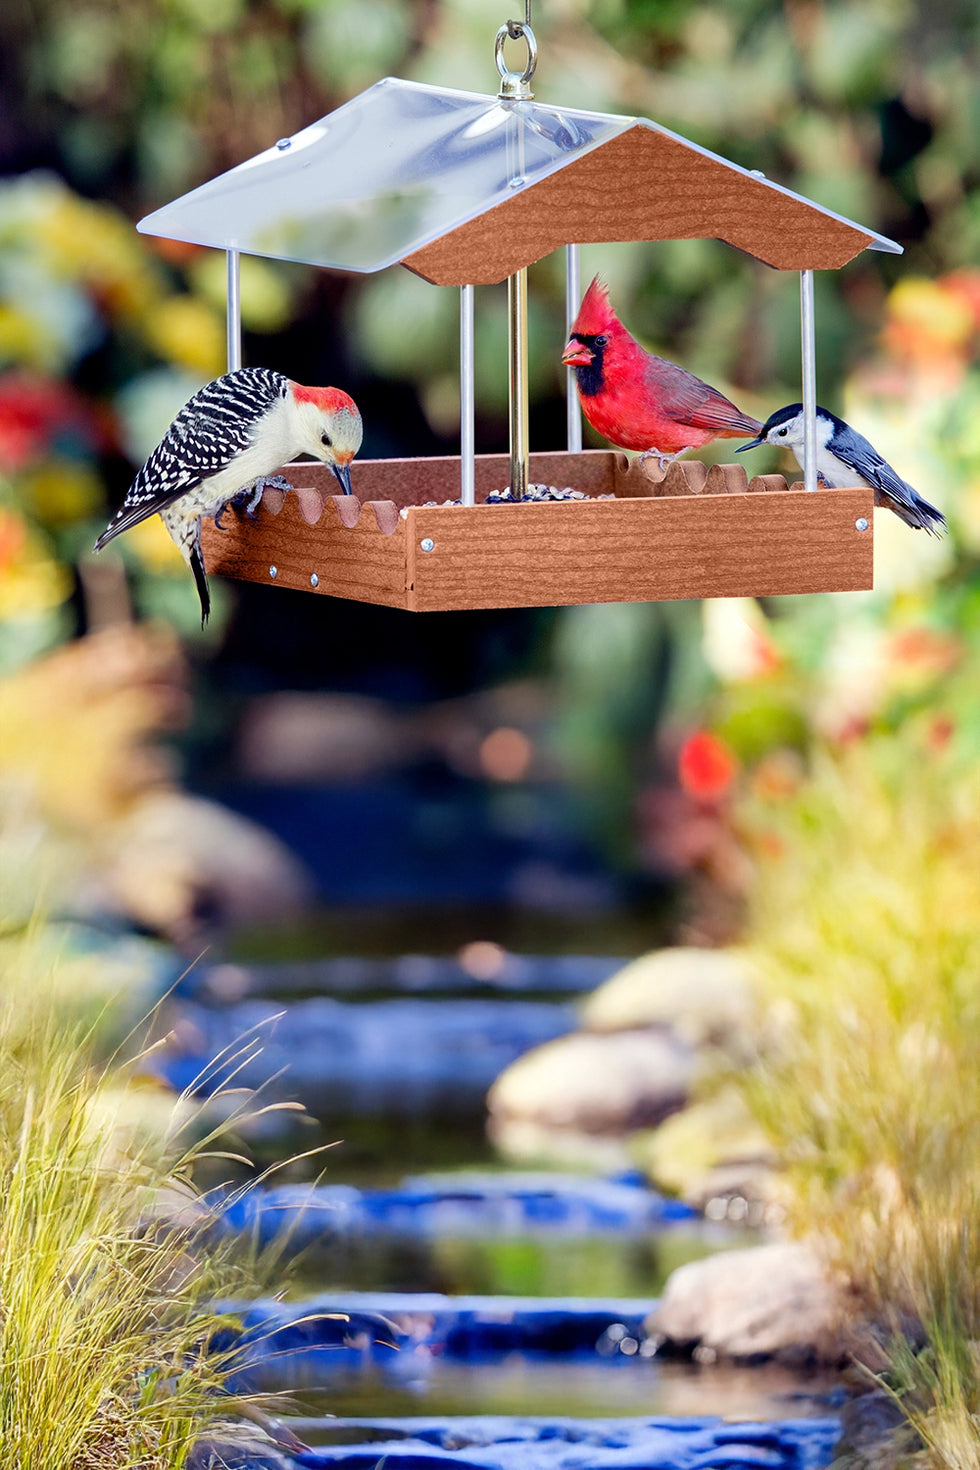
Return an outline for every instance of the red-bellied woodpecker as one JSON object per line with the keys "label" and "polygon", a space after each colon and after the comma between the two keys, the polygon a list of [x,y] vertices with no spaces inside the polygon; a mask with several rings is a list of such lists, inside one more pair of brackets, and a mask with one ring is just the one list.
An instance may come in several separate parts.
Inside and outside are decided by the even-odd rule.
{"label": "red-bellied woodpecker", "polygon": [[229,373],[204,386],[182,407],[162,440],[137,475],[118,512],[94,545],[97,552],[117,535],[158,512],[193,573],[202,607],[202,627],[210,612],[210,597],[201,549],[201,517],[210,516],[220,525],[220,514],[232,499],[250,497],[248,511],[252,513],[273,471],[302,452],[328,463],[346,495],[351,493],[350,464],[362,441],[362,416],[350,396],[335,387],[305,387],[268,368],[244,368]]}

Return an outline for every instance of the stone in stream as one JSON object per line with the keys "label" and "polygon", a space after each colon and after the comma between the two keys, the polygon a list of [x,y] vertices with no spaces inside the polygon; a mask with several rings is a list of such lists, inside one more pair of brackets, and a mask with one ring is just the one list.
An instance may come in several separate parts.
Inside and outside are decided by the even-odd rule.
{"label": "stone in stream", "polygon": [[731,1206],[731,1219],[773,1223],[779,1219],[771,1149],[733,1086],[692,1102],[696,1082],[754,1063],[767,1044],[766,1028],[758,1021],[750,955],[735,948],[716,950],[691,946],[668,948],[637,958],[599,986],[581,1008],[584,1029],[519,1058],[497,1080],[488,1097],[492,1141],[508,1159],[587,1167],[607,1172],[640,1166],[654,1184],[719,1219]]}
{"label": "stone in stream", "polygon": [[[620,1139],[631,1131],[651,1127],[684,1104],[694,1078],[695,1058],[690,1045],[660,1030],[635,1030],[600,1036],[580,1032],[554,1040],[519,1058],[498,1078],[487,1097],[492,1140],[510,1157],[574,1156],[579,1139],[584,1153],[593,1139],[598,1145],[590,1151],[592,1160],[619,1168],[628,1165],[629,1153],[618,1145]],[[610,1140],[614,1148],[603,1151],[601,1140]]]}
{"label": "stone in stream", "polygon": [[837,1364],[846,1359],[853,1344],[852,1323],[843,1289],[813,1249],[803,1242],[782,1242],[740,1250],[726,1251],[679,1267],[668,1279],[662,1298],[644,1322],[645,1332],[674,1350],[692,1352],[699,1361],[709,1364],[722,1359],[756,1361],[771,1359],[788,1365]]}
{"label": "stone in stream", "polygon": [[754,1054],[754,1007],[750,960],[736,949],[712,950],[694,947],[674,947],[638,957],[599,986],[583,1007],[582,1018],[586,1030],[600,1033],[621,1031],[645,1026],[665,1028],[692,1046],[718,1045],[735,1059]]}
{"label": "stone in stream", "polygon": [[728,1084],[706,1098],[692,1102],[648,1134],[633,1140],[634,1160],[655,1183],[713,1218],[745,1219],[748,1223],[779,1223],[784,1214],[776,1182],[774,1150],[760,1124],[753,1117],[738,1087]]}

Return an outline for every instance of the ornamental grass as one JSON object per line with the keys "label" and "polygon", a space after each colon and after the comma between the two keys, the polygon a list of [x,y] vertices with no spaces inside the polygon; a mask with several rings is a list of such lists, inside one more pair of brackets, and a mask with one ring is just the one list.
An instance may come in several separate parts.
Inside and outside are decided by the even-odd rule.
{"label": "ornamental grass", "polygon": [[30,937],[3,949],[0,972],[0,1470],[180,1470],[208,1426],[235,1413],[236,1401],[223,1391],[234,1353],[210,1351],[215,1332],[232,1324],[208,1304],[242,1286],[241,1270],[221,1247],[201,1249],[202,1207],[192,1186],[194,1162],[216,1146],[207,1135],[185,1148],[180,1141],[189,1130],[178,1121],[169,1134],[147,1121],[138,1080],[131,1070],[95,1062],[94,1029],[66,1003],[54,966],[45,972],[33,968]]}
{"label": "ornamental grass", "polygon": [[980,770],[942,750],[921,745],[908,732],[865,740],[821,757],[797,790],[749,810],[760,856],[754,922],[774,1036],[765,1058],[746,1083],[748,1098],[784,1163],[792,1220],[819,1239],[856,1289],[868,1319],[876,1324],[880,1356],[869,1359],[919,1437],[908,1463],[960,1470],[980,1465],[980,944]]}

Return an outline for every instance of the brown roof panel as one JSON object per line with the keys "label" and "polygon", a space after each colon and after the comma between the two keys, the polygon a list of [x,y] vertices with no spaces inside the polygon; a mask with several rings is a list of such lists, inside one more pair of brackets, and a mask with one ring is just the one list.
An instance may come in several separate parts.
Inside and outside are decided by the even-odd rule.
{"label": "brown roof panel", "polygon": [[880,238],[823,208],[647,123],[639,123],[403,259],[409,269],[438,285],[493,284],[566,244],[668,239],[718,238],[778,269],[837,269]]}

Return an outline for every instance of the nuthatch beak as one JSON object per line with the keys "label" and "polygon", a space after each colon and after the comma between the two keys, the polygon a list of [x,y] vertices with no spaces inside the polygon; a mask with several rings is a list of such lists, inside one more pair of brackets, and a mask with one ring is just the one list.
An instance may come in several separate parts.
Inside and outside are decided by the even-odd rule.
{"label": "nuthatch beak", "polygon": [[768,442],[761,434],[754,439],[736,448],[735,452],[740,453],[758,447]]}

